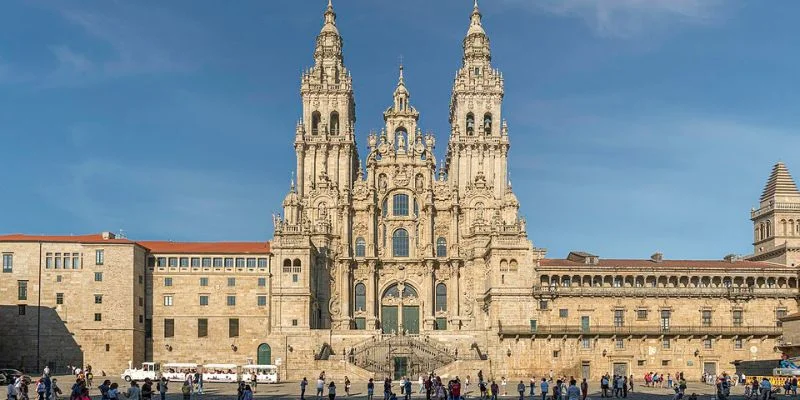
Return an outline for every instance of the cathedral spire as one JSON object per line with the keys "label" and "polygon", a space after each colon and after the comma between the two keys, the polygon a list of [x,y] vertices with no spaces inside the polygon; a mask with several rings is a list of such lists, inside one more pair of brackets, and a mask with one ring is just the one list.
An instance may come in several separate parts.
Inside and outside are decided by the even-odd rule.
{"label": "cathedral spire", "polygon": [[480,62],[487,62],[491,60],[489,44],[489,40],[482,25],[482,15],[478,6],[477,0],[475,0],[473,10],[470,17],[470,22],[468,30],[463,42],[464,52],[464,63],[477,61]]}
{"label": "cathedral spire", "polygon": [[324,14],[324,24],[322,29],[322,33],[327,32],[335,32],[338,36],[338,30],[335,23],[336,19],[336,14],[333,8],[332,2],[333,1],[329,0],[326,10]]}

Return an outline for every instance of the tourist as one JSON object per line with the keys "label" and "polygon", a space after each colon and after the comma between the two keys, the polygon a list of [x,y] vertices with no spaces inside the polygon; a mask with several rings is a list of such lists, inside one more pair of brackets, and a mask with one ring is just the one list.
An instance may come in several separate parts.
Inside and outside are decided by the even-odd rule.
{"label": "tourist", "polygon": [[318,400],[322,399],[324,395],[324,388],[325,384],[324,375],[324,370],[323,372],[319,377],[316,384],[316,396]]}
{"label": "tourist", "polygon": [[526,388],[526,387],[522,380],[520,380],[518,385],[517,386],[517,390],[519,394],[519,400],[524,400],[524,396]]}
{"label": "tourist", "polygon": [[79,396],[78,396],[76,400],[91,400],[91,398],[89,394],[89,389],[85,387],[81,390],[81,392]]}
{"label": "tourist", "polygon": [[769,400],[772,389],[772,386],[768,379],[764,377],[761,382],[760,386],[761,394],[761,399],[764,400]]}
{"label": "tourist", "polygon": [[541,392],[542,400],[547,400],[547,395],[549,392],[549,384],[546,378],[542,377],[540,387]]}
{"label": "tourist", "polygon": [[308,384],[306,377],[303,377],[303,378],[300,383],[300,387],[301,393],[300,398],[301,400],[305,400],[304,393],[305,395],[306,388]]}
{"label": "tourist", "polygon": [[255,372],[256,371],[252,371],[249,377],[251,382],[250,385],[252,389],[252,393],[254,394],[257,393],[257,384],[258,384],[257,380],[257,376]]}
{"label": "tourist", "polygon": [[621,377],[622,381],[622,396],[623,398],[627,398],[628,392],[628,380],[627,376],[623,376]]}
{"label": "tourist", "polygon": [[608,393],[609,387],[609,381],[608,379],[607,374],[601,377],[600,385],[601,387],[601,396],[602,398],[606,398]]}
{"label": "tourist", "polygon": [[452,399],[460,399],[462,398],[461,393],[461,385],[460,380],[457,375],[456,378],[453,383],[451,391]]}
{"label": "tourist", "polygon": [[141,396],[142,400],[151,400],[153,391],[152,390],[152,382],[150,378],[145,378],[144,382],[141,388]]}
{"label": "tourist", "polygon": [[197,373],[195,377],[196,388],[195,388],[198,394],[203,394],[204,392],[203,385],[204,387],[204,378],[202,373]]}
{"label": "tourist", "polygon": [[37,382],[36,387],[36,391],[38,396],[38,400],[45,400],[45,396],[46,390],[43,377],[42,379],[41,377]]}
{"label": "tourist", "polygon": [[108,399],[111,400],[120,400],[119,395],[118,383],[112,383],[109,388],[108,393]]}
{"label": "tourist", "polygon": [[507,382],[505,376],[501,377],[501,384],[503,395],[503,396],[507,396]]}
{"label": "tourist", "polygon": [[499,387],[495,381],[493,379],[492,382],[490,386],[491,398],[493,400],[497,400],[497,399],[499,392]]}
{"label": "tourist", "polygon": [[9,381],[7,387],[7,399],[10,400],[17,400],[17,391],[15,385],[14,380],[9,377]]}
{"label": "tourist", "polygon": [[62,390],[60,388],[57,383],[57,379],[53,377],[52,381],[51,390],[51,398],[54,400],[59,400],[59,396],[62,394]]}
{"label": "tourist", "polygon": [[[183,400],[190,400],[191,396],[191,391],[192,393],[191,386],[188,380],[184,380],[181,388],[181,392],[183,397]],[[242,400],[243,396],[243,394],[236,393],[239,400]]]}
{"label": "tourist", "polygon": [[[111,384],[110,380],[104,380],[103,382],[98,388],[100,391],[102,400],[108,400],[108,391],[110,390],[110,386]],[[73,391],[74,393],[74,388]]]}
{"label": "tourist", "polygon": [[168,381],[163,376],[159,381],[157,387],[157,389],[160,395],[160,400],[166,400],[166,394],[168,390]]}
{"label": "tourist", "polygon": [[424,379],[422,374],[420,374],[418,378],[419,390],[419,392],[417,393],[422,394],[424,391]]}
{"label": "tourist", "polygon": [[246,385],[244,381],[239,381],[239,383],[237,389],[237,400],[242,400],[244,396],[244,392],[246,387]]}
{"label": "tourist", "polygon": [[136,400],[142,400],[141,391],[138,385],[137,381],[133,380],[130,382],[130,386],[128,389],[126,393],[124,393],[125,397],[129,399]]}
{"label": "tourist", "polygon": [[673,386],[673,382],[672,375],[668,373],[667,378],[667,387],[671,389]]}
{"label": "tourist", "polygon": [[406,379],[403,386],[404,386],[405,399],[408,400],[411,398],[412,390],[412,385],[410,379]]}
{"label": "tourist", "polygon": [[242,400],[253,400],[253,392],[252,388],[248,385],[245,385],[243,392],[243,395]]}
{"label": "tourist", "polygon": [[588,383],[586,379],[587,378],[583,378],[582,382],[580,387],[582,396],[581,398],[582,400],[586,400],[588,393]]}
{"label": "tourist", "polygon": [[373,400],[374,390],[374,383],[372,378],[370,378],[367,384],[367,400]]}
{"label": "tourist", "polygon": [[477,374],[477,375],[479,382],[479,383],[484,381],[483,377],[484,378],[482,370],[479,370]]}
{"label": "tourist", "polygon": [[[483,400],[487,398],[487,390],[486,383],[482,381],[480,381],[478,385],[479,385],[480,398]],[[429,400],[431,399],[426,399]]]}
{"label": "tourist", "polygon": [[628,378],[629,391],[632,392],[634,391],[634,375],[631,374],[629,380]]}
{"label": "tourist", "polygon": [[334,381],[331,381],[329,385],[328,386],[328,394],[329,400],[335,400],[336,396],[336,387]]}

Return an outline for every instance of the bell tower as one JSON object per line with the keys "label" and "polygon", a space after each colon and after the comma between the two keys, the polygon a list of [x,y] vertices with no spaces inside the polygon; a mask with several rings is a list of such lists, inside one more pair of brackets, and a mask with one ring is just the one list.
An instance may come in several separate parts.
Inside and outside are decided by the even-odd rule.
{"label": "bell tower", "polygon": [[785,164],[779,161],[773,168],[760,198],[759,209],[751,209],[751,220],[754,226],[754,254],[748,258],[755,261],[769,261],[791,266],[800,266],[800,193]]}
{"label": "bell tower", "polygon": [[342,190],[351,188],[358,159],[354,133],[355,115],[355,105],[351,75],[343,63],[343,42],[336,25],[336,15],[330,0],[324,15],[324,24],[316,40],[314,55],[314,66],[303,72],[301,79],[301,95],[303,107],[303,115],[297,126],[295,141],[297,160],[297,191],[301,198],[321,183]]}
{"label": "bell tower", "polygon": [[461,192],[479,176],[485,177],[487,185],[492,186],[495,197],[503,197],[507,183],[507,158],[509,146],[507,126],[501,117],[504,83],[502,74],[491,66],[490,42],[482,25],[482,16],[476,0],[470,19],[469,27],[463,42],[463,63],[456,75],[451,99],[449,120],[451,125],[450,141],[445,163],[448,180]]}

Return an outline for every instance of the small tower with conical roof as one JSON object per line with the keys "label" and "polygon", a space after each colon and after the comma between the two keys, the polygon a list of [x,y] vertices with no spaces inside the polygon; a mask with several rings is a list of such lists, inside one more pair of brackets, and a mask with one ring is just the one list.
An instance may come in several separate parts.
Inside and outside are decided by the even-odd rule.
{"label": "small tower with conical roof", "polygon": [[759,208],[751,210],[751,219],[754,225],[754,254],[748,258],[754,260],[775,262],[787,265],[800,265],[800,193],[787,168],[783,162],[778,162],[773,168],[760,198]]}

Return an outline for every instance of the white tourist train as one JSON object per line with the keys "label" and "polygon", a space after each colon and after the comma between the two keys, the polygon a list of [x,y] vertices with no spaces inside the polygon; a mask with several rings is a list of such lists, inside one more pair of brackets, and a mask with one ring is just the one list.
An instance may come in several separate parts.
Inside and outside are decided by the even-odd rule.
{"label": "white tourist train", "polygon": [[278,367],[274,365],[245,365],[241,367],[242,380],[247,381],[251,381],[250,377],[254,372],[256,375],[256,379],[258,383],[279,383],[278,372]]}
{"label": "white tourist train", "polygon": [[194,375],[198,371],[200,366],[194,363],[166,363],[162,364],[161,375],[169,381],[178,382],[184,381],[188,375]]}
{"label": "white tourist train", "polygon": [[239,381],[239,366],[235,364],[206,364],[202,366],[203,374],[203,382],[213,382],[234,383]]}
{"label": "white tourist train", "polygon": [[121,375],[121,378],[128,382],[135,380],[139,380],[150,379],[153,381],[160,379],[160,366],[158,363],[148,362],[144,362],[141,369],[137,368],[132,368],[131,364]]}

